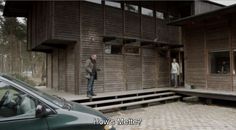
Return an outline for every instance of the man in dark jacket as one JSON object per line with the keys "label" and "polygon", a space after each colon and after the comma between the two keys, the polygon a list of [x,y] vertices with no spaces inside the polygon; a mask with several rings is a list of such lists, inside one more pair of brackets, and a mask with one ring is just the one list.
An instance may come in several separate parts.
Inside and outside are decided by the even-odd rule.
{"label": "man in dark jacket", "polygon": [[88,60],[87,58],[85,65],[85,69],[86,73],[85,78],[87,78],[88,81],[87,86],[87,96],[91,98],[92,96],[96,96],[96,95],[93,90],[94,88],[94,80],[98,79],[97,78],[97,74],[96,59],[97,57],[94,53],[93,56],[92,54]]}

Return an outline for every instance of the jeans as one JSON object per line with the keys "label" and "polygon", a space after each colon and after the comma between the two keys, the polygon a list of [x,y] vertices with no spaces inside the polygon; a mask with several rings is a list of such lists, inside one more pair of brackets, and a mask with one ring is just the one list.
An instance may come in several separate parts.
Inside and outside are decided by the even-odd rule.
{"label": "jeans", "polygon": [[94,86],[94,76],[90,76],[89,80],[88,78],[87,91],[87,95],[93,95],[94,94],[93,90]]}
{"label": "jeans", "polygon": [[178,85],[178,75],[176,73],[172,73],[171,76],[172,84],[174,81],[174,86],[177,87]]}

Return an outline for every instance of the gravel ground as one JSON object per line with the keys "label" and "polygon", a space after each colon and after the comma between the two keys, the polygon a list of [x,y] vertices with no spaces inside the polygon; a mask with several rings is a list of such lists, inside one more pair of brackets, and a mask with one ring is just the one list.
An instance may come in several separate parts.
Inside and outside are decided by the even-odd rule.
{"label": "gravel ground", "polygon": [[110,117],[112,122],[115,126],[117,130],[236,130],[236,108],[232,108],[220,106],[210,105],[197,104],[193,104],[181,102],[173,102],[175,103],[170,103],[142,108],[126,110],[110,113],[105,114]]}

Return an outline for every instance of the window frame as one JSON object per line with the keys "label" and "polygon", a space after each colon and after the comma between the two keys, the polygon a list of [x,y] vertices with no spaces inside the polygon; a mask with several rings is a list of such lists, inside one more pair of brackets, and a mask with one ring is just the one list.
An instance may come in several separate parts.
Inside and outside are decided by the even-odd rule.
{"label": "window frame", "polygon": [[[123,45],[119,44],[106,44],[105,42],[104,47],[104,54],[109,55],[122,55],[123,53]],[[120,46],[121,48],[121,52],[119,53],[112,53],[112,46]],[[109,50],[110,49],[109,51],[111,52],[107,53],[106,50],[107,49],[106,46],[110,46]]]}
{"label": "window frame", "polygon": [[[117,8],[118,9],[122,9],[122,4],[118,2],[113,1],[105,0],[104,3],[105,6],[110,7]],[[112,5],[112,3],[117,4],[119,4],[119,7],[115,5]],[[108,5],[108,3],[109,3],[109,4]]]}
{"label": "window frame", "polygon": [[[152,9],[147,8],[143,7],[141,7],[141,15],[147,16],[150,17],[154,17],[154,10]],[[152,11],[152,15],[146,14],[143,12],[144,10],[148,11]]]}
{"label": "window frame", "polygon": [[[222,50],[214,50],[208,51],[208,58],[207,56],[208,60],[208,74],[210,75],[214,75],[218,76],[216,75],[220,76],[218,75],[223,75],[227,76],[231,74],[231,68],[232,70],[231,61],[230,54],[231,56],[230,51],[231,50],[224,49]],[[226,73],[213,73],[212,70],[212,60],[211,62],[212,58],[212,54],[215,53],[220,53],[221,52],[227,52],[228,53],[229,63],[229,71]]]}
{"label": "window frame", "polygon": [[[95,4],[102,5],[102,0],[85,0],[83,1]],[[101,2],[96,2],[99,1]]]}
{"label": "window frame", "polygon": [[[24,93],[28,95],[27,96],[33,99],[38,104],[42,104],[46,106],[48,108],[46,109],[50,109],[55,115],[57,113],[51,106],[46,103],[45,103],[39,99],[28,92],[18,87],[16,87],[18,86],[14,84],[16,83],[13,83],[0,79],[0,82],[2,82],[11,86],[15,89]],[[29,115],[25,116],[17,116],[2,118],[0,118],[0,122],[12,121],[21,120],[37,119],[36,115],[35,114],[30,116]],[[36,109],[35,110],[36,112]]]}
{"label": "window frame", "polygon": [[[130,12],[134,13],[139,14],[140,10],[139,5],[136,5],[128,3],[125,2],[124,5],[124,11]],[[133,10],[135,11],[129,10],[128,10],[126,5],[134,6],[137,7],[137,11]]]}
{"label": "window frame", "polygon": [[[162,20],[165,20],[165,12],[159,10],[155,10],[155,18]],[[162,17],[161,17],[157,14],[162,14]]]}

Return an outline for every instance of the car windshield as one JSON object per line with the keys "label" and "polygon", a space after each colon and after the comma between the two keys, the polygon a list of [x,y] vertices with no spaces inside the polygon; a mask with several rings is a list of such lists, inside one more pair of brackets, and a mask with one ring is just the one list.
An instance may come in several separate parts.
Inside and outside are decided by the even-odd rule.
{"label": "car windshield", "polygon": [[64,102],[65,102],[63,99],[56,96],[52,96],[39,90],[32,86],[31,86],[28,84],[22,81],[21,81],[9,76],[1,76],[19,85],[24,87],[29,90],[40,96],[54,104],[60,107],[63,107],[64,106]]}

